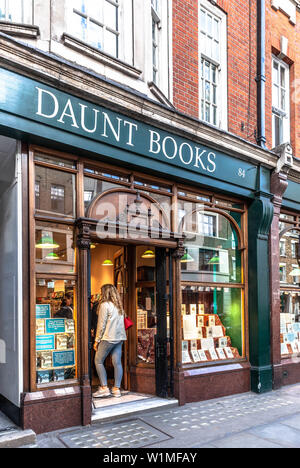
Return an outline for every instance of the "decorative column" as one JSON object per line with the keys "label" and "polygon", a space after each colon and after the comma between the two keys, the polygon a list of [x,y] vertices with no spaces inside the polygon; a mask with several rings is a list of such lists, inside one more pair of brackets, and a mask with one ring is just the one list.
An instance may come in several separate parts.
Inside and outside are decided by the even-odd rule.
{"label": "decorative column", "polygon": [[257,185],[260,189],[256,192],[256,196],[249,209],[248,216],[249,234],[249,332],[251,375],[251,390],[258,393],[266,392],[272,390],[272,372],[271,357],[270,334],[270,295],[269,291],[270,287],[269,276],[269,233],[273,215],[272,195],[268,191],[270,174],[264,169],[259,167],[258,181]]}
{"label": "decorative column", "polygon": [[175,341],[175,361],[174,382],[175,396],[178,400],[180,405],[184,405],[186,400],[185,398],[184,377],[184,372],[182,368],[182,343],[181,308],[182,299],[181,292],[181,260],[185,252],[184,243],[183,239],[178,240],[178,247],[173,251],[174,265],[173,279],[174,289],[174,319]]}
{"label": "decorative column", "polygon": [[76,223],[77,227],[78,268],[78,308],[79,344],[78,348],[79,352],[78,361],[78,367],[80,370],[80,381],[82,396],[82,426],[89,425],[91,422],[92,403],[91,398],[91,388],[89,376],[89,335],[88,304],[88,252],[90,248],[91,241],[90,236],[90,225],[79,218]]}
{"label": "decorative column", "polygon": [[274,216],[271,228],[269,244],[270,252],[270,279],[271,301],[271,346],[273,370],[273,388],[277,389],[281,387],[282,383],[281,357],[280,336],[280,282],[279,261],[280,257],[279,236],[279,221],[283,195],[288,186],[287,174],[282,172],[278,173],[274,172],[271,177],[271,191],[274,195],[273,201],[274,209]]}

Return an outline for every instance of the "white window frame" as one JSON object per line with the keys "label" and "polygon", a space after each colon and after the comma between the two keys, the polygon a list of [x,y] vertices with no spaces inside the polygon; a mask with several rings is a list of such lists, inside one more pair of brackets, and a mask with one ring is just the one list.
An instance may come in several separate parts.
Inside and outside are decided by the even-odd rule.
{"label": "white window frame", "polygon": [[0,18],[0,22],[2,21],[21,24],[25,24],[32,25],[33,23],[33,0],[21,0],[22,6],[22,17],[21,21],[16,21],[16,18],[10,17],[9,12],[9,5],[16,2],[16,0],[2,0],[0,7],[3,2],[5,5],[4,10],[5,18]]}
{"label": "white window frame", "polygon": [[[299,276],[294,276],[292,277],[293,279],[293,283],[294,285],[298,285],[299,284],[299,280],[300,280]],[[292,264],[292,268],[293,270],[295,269],[299,269],[299,265],[297,264]]]}
{"label": "white window frame", "polygon": [[291,257],[295,259],[297,258],[297,254],[296,245],[300,242],[297,240],[291,240]]}
{"label": "white window frame", "polygon": [[286,279],[282,280],[280,278],[280,283],[286,284],[287,282],[287,265],[284,263],[280,263],[279,266],[280,268],[284,268],[285,276],[284,274],[285,278]]}
{"label": "white window frame", "polygon": [[[151,20],[152,42],[152,80],[155,85],[159,87],[159,81],[161,69],[160,68],[160,57],[161,51],[160,44],[161,40],[160,35],[161,37],[160,31],[162,26],[161,23],[161,0],[151,0]],[[156,63],[154,63],[154,56],[156,60],[155,59]]]}
{"label": "white window frame", "polygon": [[[67,3],[68,15],[70,27],[66,32],[88,46],[92,47],[97,50],[100,54],[103,53],[113,58],[124,62],[133,66],[133,49],[134,51],[133,42],[133,0],[108,0],[108,3],[114,4],[118,3],[118,38],[117,55],[110,55],[105,48],[105,43],[103,49],[97,48],[74,33],[74,29],[72,27],[72,23],[74,12],[74,8],[71,2]],[[93,18],[94,22],[106,28],[101,21]],[[111,29],[107,27],[107,31]]]}
{"label": "white window frame", "polygon": [[[280,242],[280,256],[282,257],[286,257],[286,240],[281,239]],[[283,254],[281,251],[281,245],[285,246],[283,248]]]}
{"label": "white window frame", "polygon": [[[288,64],[274,56],[272,58],[272,135],[273,147],[283,143],[290,143],[290,72]],[[285,92],[285,96],[286,108],[284,109],[280,106],[274,105],[274,87],[278,88],[278,95],[280,95],[282,90],[286,91]],[[275,121],[276,117],[280,119],[282,123],[282,141],[277,142],[275,138]],[[280,71],[281,67],[285,72],[285,88],[280,85]],[[274,82],[274,63],[278,64],[278,70],[279,82]]]}
{"label": "white window frame", "polygon": [[[215,126],[224,130],[228,130],[228,88],[227,65],[227,18],[225,13],[207,0],[200,0],[199,3],[198,13],[199,23],[198,31],[199,43],[199,116],[200,120]],[[208,122],[203,118],[202,111],[202,103],[204,99],[204,92],[201,72],[203,59],[208,61],[211,64],[217,67],[217,94],[216,98],[217,108],[217,114],[216,125],[212,124],[212,119]],[[201,30],[201,10],[205,10],[209,14],[216,18],[219,22],[219,42],[221,45],[219,49],[219,60],[217,61],[206,55],[202,38],[203,36]]]}

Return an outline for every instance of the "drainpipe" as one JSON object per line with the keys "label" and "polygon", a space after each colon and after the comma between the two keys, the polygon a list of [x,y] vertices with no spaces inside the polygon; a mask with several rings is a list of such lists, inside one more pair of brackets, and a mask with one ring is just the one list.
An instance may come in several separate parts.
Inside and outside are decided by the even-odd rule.
{"label": "drainpipe", "polygon": [[257,0],[257,79],[256,77],[257,85],[257,142],[261,147],[266,148],[265,117],[265,103],[266,105],[265,96],[266,77],[265,74],[266,65],[265,63],[266,57],[266,53],[265,49],[266,45],[266,21],[265,0]]}

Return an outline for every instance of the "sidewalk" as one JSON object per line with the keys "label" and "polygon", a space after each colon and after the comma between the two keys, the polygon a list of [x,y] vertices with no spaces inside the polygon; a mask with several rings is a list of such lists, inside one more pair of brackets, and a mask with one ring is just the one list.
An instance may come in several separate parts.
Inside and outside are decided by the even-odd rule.
{"label": "sidewalk", "polygon": [[104,448],[195,448],[300,448],[300,383],[269,393],[261,395],[249,393],[203,402],[188,404],[184,406],[143,414],[133,418],[98,424],[85,428],[74,428],[62,431],[42,435],[37,437],[37,445],[41,448],[81,448],[85,447]]}

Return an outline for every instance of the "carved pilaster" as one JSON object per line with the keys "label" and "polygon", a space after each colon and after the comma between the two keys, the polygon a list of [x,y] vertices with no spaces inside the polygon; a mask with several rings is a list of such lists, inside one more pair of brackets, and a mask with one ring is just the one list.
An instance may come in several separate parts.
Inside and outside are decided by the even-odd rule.
{"label": "carved pilaster", "polygon": [[178,246],[177,247],[174,251],[172,255],[175,260],[181,260],[181,259],[184,255],[185,254],[184,239],[180,239],[178,242]]}
{"label": "carved pilaster", "polygon": [[81,250],[87,250],[90,248],[91,240],[91,228],[90,224],[80,219],[76,221],[77,230],[78,228],[77,235],[77,247]]}
{"label": "carved pilaster", "polygon": [[270,284],[270,278],[268,265],[269,261],[269,252],[268,243],[270,227],[273,217],[273,205],[271,201],[272,196],[269,192],[258,191],[255,199],[249,208],[248,216],[249,222],[249,323],[250,356],[251,370],[251,390],[258,393],[269,392],[272,388],[272,373],[271,358],[270,335],[270,296],[269,292]]}
{"label": "carved pilaster", "polygon": [[270,283],[270,287],[271,295],[270,299],[271,305],[271,358],[273,369],[273,389],[280,388],[282,384],[281,353],[280,344],[280,283],[279,262],[280,256],[279,239],[280,235],[279,224],[280,213],[281,209],[283,196],[288,186],[288,178],[287,173],[279,172],[274,172],[271,176],[271,191],[273,195],[274,216],[271,228],[269,243]]}

